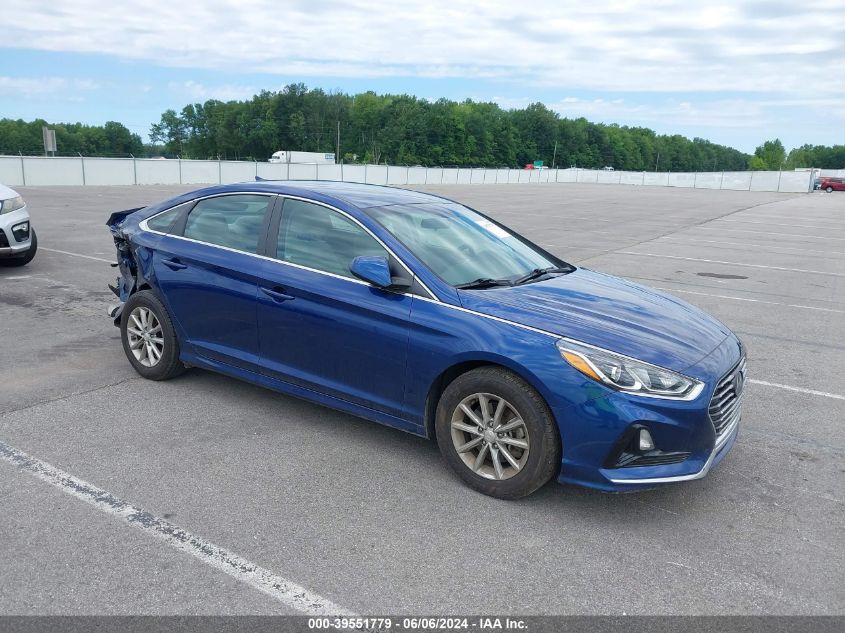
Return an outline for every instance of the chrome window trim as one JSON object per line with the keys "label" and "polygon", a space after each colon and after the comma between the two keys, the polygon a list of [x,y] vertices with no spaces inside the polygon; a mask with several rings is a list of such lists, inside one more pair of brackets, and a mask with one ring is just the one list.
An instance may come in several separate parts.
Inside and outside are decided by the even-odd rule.
{"label": "chrome window trim", "polygon": [[[246,194],[251,195],[277,196],[288,199],[294,199],[319,205],[339,213],[356,223],[385,248],[431,297],[426,297],[408,293],[400,293],[406,296],[509,325],[555,339],[567,341],[601,351],[608,352],[630,360],[651,365],[662,369],[666,369],[639,359],[552,332],[499,317],[472,310],[440,300],[387,245],[358,220],[347,213],[329,204],[300,196],[277,193],[243,191],[208,195],[194,199],[193,202],[198,202],[204,199],[221,196]],[[372,285],[354,278],[347,277],[273,258],[179,236],[164,233],[151,229],[146,225],[147,221],[177,206],[173,205],[140,222],[139,227],[144,231],[206,245],[300,269],[317,273],[370,287]],[[651,394],[639,394],[619,391],[628,395],[666,400],[682,400],[677,398],[667,398]],[[644,480],[621,480],[617,483],[637,483]],[[703,390],[704,384],[689,401],[697,398]],[[730,433],[724,433],[722,437],[729,437]]]}
{"label": "chrome window trim", "polygon": [[491,315],[472,310],[440,300],[435,293],[431,291],[387,245],[358,220],[347,213],[327,203],[300,196],[262,191],[240,191],[211,194],[175,204],[139,222],[139,228],[147,232],[210,246],[237,253],[275,262],[279,264],[293,267],[368,286],[371,285],[355,278],[346,277],[281,260],[205,242],[157,231],[148,227],[147,221],[186,202],[198,202],[205,199],[229,195],[262,195],[270,197],[278,196],[284,198],[295,199],[320,205],[340,213],[360,226],[388,251],[421,286],[421,287],[432,296],[428,297],[406,293],[401,294],[420,300],[509,325],[556,339],[563,339],[589,346],[589,344],[562,336],[562,335]]}
{"label": "chrome window trim", "polygon": [[251,191],[239,191],[212,194],[176,204],[153,215],[139,222],[139,228],[146,232],[213,247],[227,251],[249,256],[291,267],[317,273],[370,287],[368,283],[358,279],[337,274],[254,253],[244,251],[183,236],[170,234],[155,230],[149,227],[148,221],[182,204],[189,202],[197,203],[206,199],[235,195],[260,195],[268,197],[278,197],[297,200],[321,206],[338,213],[350,220],[361,228],[386,250],[432,298],[428,298],[409,293],[396,293],[406,296],[418,298],[440,304],[443,304],[437,297],[401,259],[384,242],[357,219],[346,212],[329,204],[304,197],[279,193],[275,193]]}

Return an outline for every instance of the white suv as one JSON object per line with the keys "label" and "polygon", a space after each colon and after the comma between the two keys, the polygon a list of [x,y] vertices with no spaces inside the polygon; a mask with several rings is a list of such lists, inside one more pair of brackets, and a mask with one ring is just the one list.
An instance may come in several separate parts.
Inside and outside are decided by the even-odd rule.
{"label": "white suv", "polygon": [[32,261],[37,249],[37,237],[31,225],[29,214],[25,203],[22,197],[12,189],[0,184],[0,266],[22,266]]}

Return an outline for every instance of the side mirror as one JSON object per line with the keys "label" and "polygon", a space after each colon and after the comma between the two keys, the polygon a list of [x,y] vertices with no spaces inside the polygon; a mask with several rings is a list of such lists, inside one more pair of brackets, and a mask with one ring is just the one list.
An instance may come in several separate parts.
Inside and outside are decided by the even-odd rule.
{"label": "side mirror", "polygon": [[390,267],[387,258],[382,256],[359,256],[354,258],[350,266],[350,272],[356,277],[364,281],[382,289],[394,288],[408,288],[411,284],[410,280],[404,278],[392,277],[390,271]]}
{"label": "side mirror", "polygon": [[371,284],[381,288],[386,288],[390,286],[392,281],[387,258],[379,256],[359,256],[354,258],[350,266],[350,272],[356,277]]}

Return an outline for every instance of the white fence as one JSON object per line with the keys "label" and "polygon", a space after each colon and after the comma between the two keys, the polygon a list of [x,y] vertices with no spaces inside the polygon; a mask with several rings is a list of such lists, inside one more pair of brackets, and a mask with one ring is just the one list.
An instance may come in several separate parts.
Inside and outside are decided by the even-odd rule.
{"label": "white fence", "polygon": [[821,169],[817,171],[817,177],[839,177],[841,178],[845,177],[845,169]]}
{"label": "white fence", "polygon": [[792,192],[812,192],[813,177],[810,172],[783,171],[667,173],[590,170],[576,168],[531,170],[517,169],[415,167],[377,165],[325,165],[206,160],[58,157],[0,156],[0,183],[12,186],[70,185],[191,184],[216,184],[252,181],[256,176],[272,180],[335,180],[386,185],[546,183],[589,183],[681,187],[686,188]]}

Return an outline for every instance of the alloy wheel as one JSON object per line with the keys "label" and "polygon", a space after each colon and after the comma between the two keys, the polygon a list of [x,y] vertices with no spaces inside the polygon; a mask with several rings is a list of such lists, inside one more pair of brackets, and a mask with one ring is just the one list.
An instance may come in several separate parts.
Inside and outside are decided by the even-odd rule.
{"label": "alloy wheel", "polygon": [[494,480],[506,480],[518,474],[527,463],[530,443],[527,426],[518,411],[508,402],[499,396],[488,393],[475,393],[463,399],[453,413],[451,421],[451,435],[454,447],[464,464],[477,475]]}
{"label": "alloy wheel", "polygon": [[126,333],[130,349],[138,362],[145,367],[153,367],[159,363],[164,353],[164,341],[161,324],[156,316],[148,307],[138,306],[129,314],[129,322],[126,328]]}

